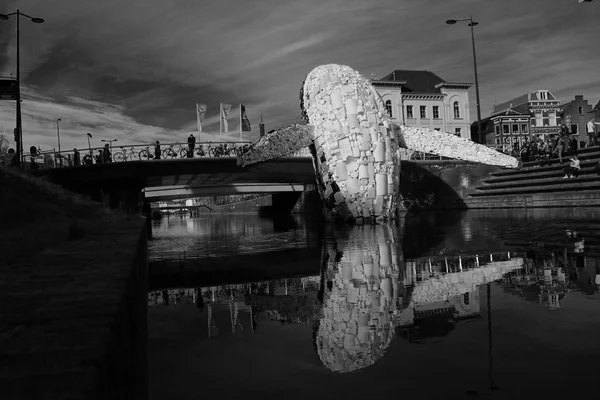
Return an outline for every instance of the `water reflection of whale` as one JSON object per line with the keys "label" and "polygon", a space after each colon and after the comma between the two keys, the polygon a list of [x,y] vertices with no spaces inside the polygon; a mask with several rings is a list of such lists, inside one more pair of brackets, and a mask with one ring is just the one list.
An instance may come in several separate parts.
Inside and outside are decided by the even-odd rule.
{"label": "water reflection of whale", "polygon": [[422,305],[445,301],[449,298],[472,291],[479,285],[498,279],[505,273],[522,265],[523,259],[511,258],[504,261],[493,261],[489,259],[475,259],[474,264],[462,266],[463,271],[451,272],[414,284],[411,294],[408,289],[411,285],[407,274],[397,225],[384,225],[360,226],[333,232],[334,239],[326,244],[322,274],[323,310],[321,318],[314,325],[314,338],[317,352],[322,362],[328,369],[338,372],[350,372],[370,366],[382,357],[392,341],[396,327],[412,325],[415,318],[415,310]]}

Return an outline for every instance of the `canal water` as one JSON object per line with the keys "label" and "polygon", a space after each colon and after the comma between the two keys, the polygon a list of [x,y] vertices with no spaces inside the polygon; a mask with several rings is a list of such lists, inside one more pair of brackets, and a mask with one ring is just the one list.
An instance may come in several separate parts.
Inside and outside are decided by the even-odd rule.
{"label": "canal water", "polygon": [[479,398],[530,399],[600,396],[600,292],[600,209],[572,209],[504,210],[480,212],[409,214],[393,225],[359,226],[323,226],[296,216],[278,222],[252,215],[229,215],[192,218],[175,214],[153,223],[153,238],[149,243],[150,290],[149,295],[149,363],[151,399],[249,398],[276,399],[396,399],[411,395],[429,399]]}

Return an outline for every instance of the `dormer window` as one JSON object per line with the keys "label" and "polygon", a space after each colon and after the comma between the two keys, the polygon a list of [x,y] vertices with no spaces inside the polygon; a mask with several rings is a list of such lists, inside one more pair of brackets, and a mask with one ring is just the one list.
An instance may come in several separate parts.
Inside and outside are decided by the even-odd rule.
{"label": "dormer window", "polygon": [[544,100],[548,100],[548,91],[544,90],[543,91],[539,91],[538,94],[539,99]]}

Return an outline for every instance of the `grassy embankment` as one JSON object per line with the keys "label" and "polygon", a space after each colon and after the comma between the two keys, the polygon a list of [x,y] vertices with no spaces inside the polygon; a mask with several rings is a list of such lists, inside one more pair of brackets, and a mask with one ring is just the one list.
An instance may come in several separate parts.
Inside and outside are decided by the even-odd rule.
{"label": "grassy embankment", "polygon": [[[0,166],[0,265],[19,265],[20,261],[30,260],[41,254],[78,240],[92,241],[98,238],[99,234],[131,217],[108,209],[77,194],[68,191],[60,187],[12,168]],[[98,246],[108,246],[111,244],[98,242]]]}

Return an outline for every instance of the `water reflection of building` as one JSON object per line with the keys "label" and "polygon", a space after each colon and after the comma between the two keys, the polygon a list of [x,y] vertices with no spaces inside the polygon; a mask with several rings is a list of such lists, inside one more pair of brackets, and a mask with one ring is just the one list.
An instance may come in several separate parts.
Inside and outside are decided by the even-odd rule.
{"label": "water reflection of building", "polygon": [[568,236],[568,246],[561,248],[542,248],[534,250],[530,250],[523,268],[506,275],[501,284],[505,291],[527,300],[537,302],[541,305],[554,309],[559,308],[569,292],[574,289],[590,294],[597,292],[600,279],[600,263],[597,257],[593,257],[585,254],[585,240],[576,234]]}

